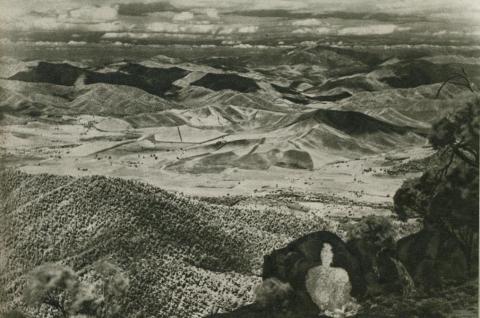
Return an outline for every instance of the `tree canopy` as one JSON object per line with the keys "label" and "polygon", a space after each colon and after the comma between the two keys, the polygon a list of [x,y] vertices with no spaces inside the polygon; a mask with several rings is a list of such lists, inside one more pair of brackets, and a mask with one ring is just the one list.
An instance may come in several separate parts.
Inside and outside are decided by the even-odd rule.
{"label": "tree canopy", "polygon": [[416,216],[423,217],[425,225],[429,225],[448,232],[455,236],[461,244],[473,268],[478,260],[478,254],[479,180],[479,155],[480,97],[475,95],[474,99],[456,112],[433,125],[429,140],[433,148],[439,152],[441,163],[437,166],[429,168],[421,177],[405,181],[394,197],[394,210],[402,218]]}

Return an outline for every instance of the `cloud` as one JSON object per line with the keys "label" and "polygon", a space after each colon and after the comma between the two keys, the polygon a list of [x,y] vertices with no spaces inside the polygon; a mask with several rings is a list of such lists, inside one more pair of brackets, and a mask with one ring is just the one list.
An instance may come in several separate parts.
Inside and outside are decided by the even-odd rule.
{"label": "cloud", "polygon": [[8,19],[0,19],[0,28],[7,30],[28,31],[32,31],[39,30],[43,31],[60,30],[99,31],[117,31],[129,29],[133,26],[123,21],[118,20],[118,6],[99,6],[87,5],[82,7],[52,9],[32,11],[22,14],[17,13],[10,15]]}
{"label": "cloud", "polygon": [[[115,22],[110,22],[91,24],[86,24],[81,27],[81,30],[87,31],[100,32],[104,32],[125,31],[133,29],[136,25],[126,23],[119,21],[113,21]],[[71,25],[70,29],[75,29],[79,26]]]}
{"label": "cloud", "polygon": [[133,29],[134,25],[119,21],[88,23],[87,21],[52,17],[44,17],[33,19],[26,17],[25,17],[6,23],[0,22],[0,28],[5,30],[28,31],[50,31],[54,30],[69,31],[82,31],[103,32],[124,31]]}
{"label": "cloud", "polygon": [[219,18],[219,14],[217,9],[211,8],[207,8],[206,10],[205,8],[205,13],[209,18],[213,19],[217,19]]}
{"label": "cloud", "polygon": [[218,10],[214,8],[195,8],[190,11],[191,12],[195,13],[196,16],[201,16],[201,17],[215,20],[220,18],[220,16]]}
{"label": "cloud", "polygon": [[170,11],[175,12],[179,10],[174,6],[168,2],[152,2],[150,3],[123,3],[119,4],[118,13],[125,16],[143,16],[147,15],[151,13],[160,12],[166,12]]}
{"label": "cloud", "polygon": [[197,34],[170,33],[152,33],[142,32],[138,33],[132,32],[107,32],[100,38],[103,40],[112,41],[113,43],[118,42],[121,40],[129,41],[127,40],[148,40],[150,41],[155,40],[159,40],[167,38],[174,38],[178,39],[185,38],[190,38],[205,37],[205,35]]}
{"label": "cloud", "polygon": [[322,21],[318,19],[314,19],[312,18],[313,19],[308,19],[296,20],[292,22],[292,25],[297,26],[315,26],[327,24]]}
{"label": "cloud", "polygon": [[23,18],[16,19],[12,21],[3,22],[3,21],[0,22],[0,26],[2,29],[9,30],[23,31],[38,30],[43,31],[57,29],[61,28],[63,24],[58,22],[56,18],[45,17],[41,18],[31,19],[21,17]]}
{"label": "cloud", "polygon": [[105,6],[98,7],[94,6],[85,6],[80,8],[69,11],[68,17],[74,20],[74,21],[91,23],[100,22],[111,21],[116,19],[118,14],[117,8],[113,7]]}
{"label": "cloud", "polygon": [[242,34],[249,33],[256,33],[258,30],[258,26],[241,26],[243,27],[239,27],[237,30],[238,33],[244,33]]}
{"label": "cloud", "polygon": [[223,35],[227,35],[239,33],[242,34],[256,33],[258,30],[258,26],[249,25],[241,26],[237,26],[227,25],[229,26],[225,26],[221,27],[218,31],[218,34]]}
{"label": "cloud", "polygon": [[233,46],[234,48],[245,49],[249,49],[253,48],[260,49],[267,49],[270,47],[265,45],[260,45],[242,44],[238,44]]}
{"label": "cloud", "polygon": [[153,35],[149,33],[144,33],[124,32],[108,32],[101,36],[102,39],[147,39],[149,38]]}
{"label": "cloud", "polygon": [[119,41],[115,41],[113,44],[113,45],[118,46],[131,47],[132,45],[133,44],[127,43],[126,43]]}
{"label": "cloud", "polygon": [[165,22],[155,22],[148,25],[147,28],[148,31],[160,33],[175,33],[198,34],[213,34],[217,32],[219,28],[219,25],[207,24],[177,24]]}
{"label": "cloud", "polygon": [[194,19],[194,14],[191,12],[185,11],[177,14],[173,17],[173,21],[188,21]]}
{"label": "cloud", "polygon": [[450,34],[450,32],[446,30],[442,30],[432,33],[433,36],[442,36]]}
{"label": "cloud", "polygon": [[181,24],[166,22],[153,22],[146,26],[147,31],[151,32],[162,33],[173,33],[196,34],[218,34],[222,35],[235,34],[245,34],[254,33],[258,31],[259,27],[252,25],[231,25],[207,24],[205,23],[201,24],[195,23],[185,24]]}
{"label": "cloud", "polygon": [[155,22],[148,24],[146,28],[148,30],[146,31],[165,33],[178,33],[180,29],[180,25],[171,23],[165,22]]}
{"label": "cloud", "polygon": [[308,33],[317,34],[327,34],[332,32],[332,29],[331,29],[327,27],[309,28],[306,27],[302,28],[296,29],[291,33],[298,34],[310,34]]}
{"label": "cloud", "polygon": [[211,34],[215,33],[218,29],[218,25],[204,24],[202,25],[193,25],[183,26],[181,27],[181,31],[182,33],[201,34]]}
{"label": "cloud", "polygon": [[72,41],[74,40],[70,41],[66,44],[68,45],[73,46],[80,46],[87,45],[88,43],[84,41]]}
{"label": "cloud", "polygon": [[398,29],[398,26],[393,24],[376,24],[378,25],[373,25],[353,27],[349,27],[341,29],[337,32],[341,35],[381,35],[390,34],[394,32]]}
{"label": "cloud", "polygon": [[[446,29],[449,36],[468,34],[476,24],[468,23],[467,19],[479,12],[480,4],[479,0],[414,0],[386,0],[381,2],[374,0],[232,0],[224,1],[208,0],[122,0],[0,0],[0,30],[5,31],[37,31],[66,30],[78,33],[84,31],[162,33],[167,37],[197,35],[201,39],[204,34],[218,35],[222,39],[231,39],[225,35],[241,35],[268,32],[268,36],[291,34],[326,34],[351,35],[386,35],[394,33],[409,31],[422,35],[427,29],[431,33]],[[457,15],[458,20],[451,19],[452,15]],[[330,26],[326,21],[334,21]],[[446,19],[450,22],[442,24]],[[463,7],[469,9],[461,11]]]}

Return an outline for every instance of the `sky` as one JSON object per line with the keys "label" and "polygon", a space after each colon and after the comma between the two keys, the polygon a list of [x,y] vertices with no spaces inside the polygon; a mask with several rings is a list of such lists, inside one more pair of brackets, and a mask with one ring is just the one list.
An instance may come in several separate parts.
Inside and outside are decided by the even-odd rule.
{"label": "sky", "polygon": [[421,34],[431,36],[480,36],[480,1],[476,0],[310,0],[174,0],[167,1],[141,0],[0,0],[0,38],[12,34],[25,34],[43,32],[68,32],[73,36],[72,40],[86,32],[102,32],[101,38],[106,41],[123,40],[136,40],[161,38],[215,38],[228,39],[290,35],[291,36],[354,35],[358,36],[375,35],[396,35]]}

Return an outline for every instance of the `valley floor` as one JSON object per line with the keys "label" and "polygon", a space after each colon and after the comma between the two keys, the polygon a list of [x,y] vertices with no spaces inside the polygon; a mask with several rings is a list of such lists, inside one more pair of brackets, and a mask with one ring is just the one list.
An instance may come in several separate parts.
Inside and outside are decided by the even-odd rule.
{"label": "valley floor", "polygon": [[[307,193],[321,193],[350,199],[361,202],[377,203],[389,205],[395,192],[406,178],[418,176],[418,171],[396,174],[388,173],[393,168],[411,161],[425,158],[432,154],[432,149],[419,146],[412,146],[379,154],[362,156],[357,158],[333,157],[322,162],[317,162],[313,169],[294,169],[272,166],[261,170],[245,169],[211,164],[215,169],[210,172],[185,171],[171,168],[172,165],[189,157],[195,157],[197,151],[188,149],[188,142],[165,143],[160,147],[154,148],[140,145],[130,148],[125,148],[130,144],[139,144],[145,135],[154,133],[156,128],[108,133],[96,130],[92,131],[80,125],[53,125],[30,122],[26,125],[9,125],[2,127],[2,147],[0,151],[0,160],[5,168],[15,168],[32,174],[45,173],[76,176],[103,175],[138,180],[169,190],[196,196],[261,195],[280,191],[289,191]],[[305,203],[308,208],[317,209],[315,204]],[[201,155],[210,154],[207,149]]]}

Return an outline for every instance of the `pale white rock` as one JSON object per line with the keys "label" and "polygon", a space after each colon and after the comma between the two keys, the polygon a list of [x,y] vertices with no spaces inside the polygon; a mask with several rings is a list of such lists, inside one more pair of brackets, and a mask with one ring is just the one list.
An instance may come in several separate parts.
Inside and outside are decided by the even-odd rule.
{"label": "pale white rock", "polygon": [[351,289],[351,285],[348,274],[343,268],[331,267],[333,256],[331,245],[326,243],[323,246],[321,253],[322,264],[318,266],[311,268],[306,275],[306,288],[311,297],[313,302],[317,305],[321,313],[336,318],[353,316],[358,311],[359,305],[355,303],[355,299],[350,296]]}

